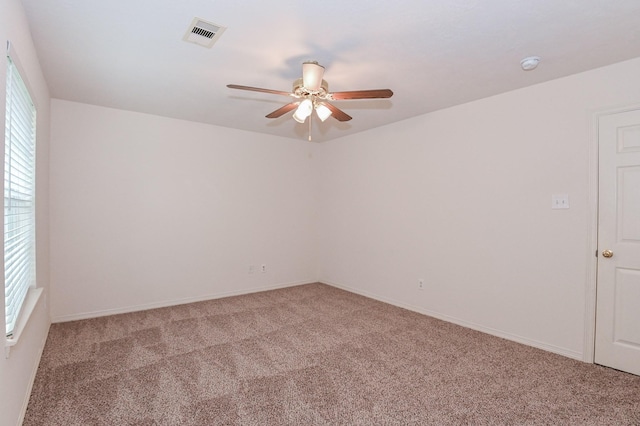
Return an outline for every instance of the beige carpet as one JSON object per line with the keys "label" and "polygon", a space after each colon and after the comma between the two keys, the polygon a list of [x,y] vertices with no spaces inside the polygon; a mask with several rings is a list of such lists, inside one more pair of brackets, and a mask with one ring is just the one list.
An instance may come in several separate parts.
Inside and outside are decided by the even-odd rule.
{"label": "beige carpet", "polygon": [[464,328],[320,284],[309,285],[141,312],[52,325],[23,425],[410,425],[535,425],[542,424],[583,425],[640,425],[640,377],[580,362]]}

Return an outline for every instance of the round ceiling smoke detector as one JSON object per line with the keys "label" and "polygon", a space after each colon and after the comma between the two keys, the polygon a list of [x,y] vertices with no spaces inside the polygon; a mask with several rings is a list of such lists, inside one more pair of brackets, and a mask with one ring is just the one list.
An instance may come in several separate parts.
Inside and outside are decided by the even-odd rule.
{"label": "round ceiling smoke detector", "polygon": [[520,63],[523,70],[527,71],[534,70],[538,65],[541,59],[540,57],[536,56],[533,56],[522,59]]}

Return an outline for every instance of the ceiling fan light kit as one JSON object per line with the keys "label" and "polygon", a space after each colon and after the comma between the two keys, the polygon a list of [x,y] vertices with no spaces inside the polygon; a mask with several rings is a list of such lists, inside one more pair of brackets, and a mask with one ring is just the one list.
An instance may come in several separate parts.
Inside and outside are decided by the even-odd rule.
{"label": "ceiling fan light kit", "polygon": [[301,102],[293,115],[294,120],[295,120],[299,123],[305,123],[306,118],[310,116],[313,110],[313,101],[307,98]]}
{"label": "ceiling fan light kit", "polygon": [[322,123],[331,116],[340,121],[348,121],[353,118],[327,101],[358,99],[369,99],[390,98],[394,93],[389,89],[364,90],[330,93],[328,87],[328,83],[323,79],[325,68],[314,61],[309,61],[302,64],[302,78],[296,80],[293,84],[292,92],[288,92],[231,84],[227,85],[228,88],[289,96],[294,98],[294,101],[279,108],[265,116],[269,118],[277,118],[289,112],[294,110],[293,119],[297,122],[302,124],[315,111]]}
{"label": "ceiling fan light kit", "polygon": [[332,113],[330,109],[324,103],[320,102],[321,103],[318,103],[315,109],[316,112],[321,121],[323,122],[332,115]]}

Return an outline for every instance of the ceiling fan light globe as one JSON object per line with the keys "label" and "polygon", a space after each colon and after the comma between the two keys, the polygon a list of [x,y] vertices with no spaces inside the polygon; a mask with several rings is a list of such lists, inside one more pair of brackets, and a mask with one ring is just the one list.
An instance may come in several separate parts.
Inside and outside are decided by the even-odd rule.
{"label": "ceiling fan light globe", "polygon": [[306,99],[301,102],[293,116],[293,118],[298,122],[303,124],[306,118],[310,116],[313,110],[313,104],[310,99]]}
{"label": "ceiling fan light globe", "polygon": [[324,103],[319,103],[316,108],[316,112],[321,121],[324,122],[325,120],[331,116],[332,112]]}

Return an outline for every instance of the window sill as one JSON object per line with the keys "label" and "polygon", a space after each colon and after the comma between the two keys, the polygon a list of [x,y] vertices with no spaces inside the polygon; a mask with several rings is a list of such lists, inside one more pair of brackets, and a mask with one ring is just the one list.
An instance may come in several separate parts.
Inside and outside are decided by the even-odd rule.
{"label": "window sill", "polygon": [[43,292],[43,288],[32,288],[28,290],[19,316],[15,326],[13,336],[9,338],[6,338],[5,345],[5,357],[9,358],[11,346],[12,347],[16,345],[30,318]]}

